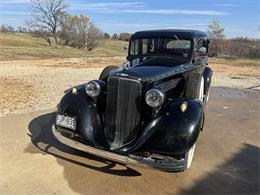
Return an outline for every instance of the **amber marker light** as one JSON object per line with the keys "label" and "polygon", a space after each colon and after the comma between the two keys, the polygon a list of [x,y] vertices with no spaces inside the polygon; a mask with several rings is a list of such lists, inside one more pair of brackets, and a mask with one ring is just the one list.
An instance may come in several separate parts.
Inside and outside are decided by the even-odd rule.
{"label": "amber marker light", "polygon": [[77,88],[72,88],[72,94],[77,94]]}
{"label": "amber marker light", "polygon": [[187,102],[183,102],[180,106],[180,110],[183,112],[185,112],[186,111],[188,107],[188,103]]}

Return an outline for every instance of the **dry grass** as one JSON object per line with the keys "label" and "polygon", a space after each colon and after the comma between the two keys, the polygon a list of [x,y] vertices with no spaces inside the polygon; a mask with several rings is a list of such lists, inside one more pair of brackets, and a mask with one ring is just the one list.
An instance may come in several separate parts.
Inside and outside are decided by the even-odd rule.
{"label": "dry grass", "polygon": [[223,64],[235,66],[244,67],[260,67],[260,59],[236,59],[220,58],[209,58],[209,63],[219,64]]}
{"label": "dry grass", "polygon": [[9,33],[11,34],[0,33],[0,61],[9,60],[20,60],[37,59],[60,58],[81,58],[85,57],[106,56],[125,56],[127,52],[123,49],[128,45],[127,42],[111,40],[104,40],[100,41],[98,46],[92,51],[87,51],[83,49],[76,49],[74,48],[61,46],[57,47],[49,47],[47,43],[42,39],[33,37],[29,34],[25,33]]}
{"label": "dry grass", "polygon": [[[28,60],[39,59],[62,58],[75,58],[98,57],[105,57],[122,56],[126,56],[127,52],[123,48],[128,46],[128,42],[113,40],[106,40],[100,41],[99,45],[95,49],[91,51],[87,51],[83,49],[77,49],[69,47],[65,47],[61,46],[57,47],[49,47],[45,40],[40,38],[36,38],[26,33],[11,33],[7,34],[3,33],[0,33],[0,61],[17,60]],[[260,59],[236,59],[214,58],[210,58],[208,63],[219,64],[223,64],[242,67],[246,66],[255,67],[260,67]]]}

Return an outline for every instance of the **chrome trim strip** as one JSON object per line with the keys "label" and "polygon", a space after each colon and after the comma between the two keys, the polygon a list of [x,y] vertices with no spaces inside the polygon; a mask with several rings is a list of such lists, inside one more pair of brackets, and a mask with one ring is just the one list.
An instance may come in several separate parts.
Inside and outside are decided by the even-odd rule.
{"label": "chrome trim strip", "polygon": [[53,134],[57,140],[58,140],[62,143],[71,147],[88,153],[94,155],[110,160],[121,163],[127,165],[135,165],[145,167],[158,169],[166,171],[183,171],[184,169],[184,159],[178,160],[162,160],[149,158],[145,158],[134,155],[132,155],[126,156],[111,152],[92,147],[73,140],[66,137],[56,130],[55,125],[54,126],[53,124],[52,129]]}

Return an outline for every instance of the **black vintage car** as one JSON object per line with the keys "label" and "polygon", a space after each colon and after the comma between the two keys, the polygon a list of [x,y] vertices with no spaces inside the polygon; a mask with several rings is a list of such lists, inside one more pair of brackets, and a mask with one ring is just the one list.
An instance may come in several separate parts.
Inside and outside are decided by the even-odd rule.
{"label": "black vintage car", "polygon": [[205,107],[208,100],[212,74],[212,69],[207,65],[209,41],[205,33],[193,30],[154,30],[138,32],[132,35],[130,40],[127,61],[122,67],[108,66],[102,72],[98,80],[92,80],[85,84],[68,89],[58,105],[56,122],[53,126],[53,135],[61,142],[76,149],[123,164],[136,164],[155,168],[167,171],[182,171],[190,168],[198,136],[203,128],[205,113]]}

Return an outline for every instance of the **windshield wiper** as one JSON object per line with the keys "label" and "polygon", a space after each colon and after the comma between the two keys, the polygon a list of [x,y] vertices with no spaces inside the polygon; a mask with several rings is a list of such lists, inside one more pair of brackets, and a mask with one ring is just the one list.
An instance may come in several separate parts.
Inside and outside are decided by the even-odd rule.
{"label": "windshield wiper", "polygon": [[[131,67],[136,67],[148,62],[154,59],[159,57],[159,56],[149,56],[148,59],[143,61],[143,62],[140,63],[134,66]],[[149,57],[150,57],[152,58],[149,59]]]}

